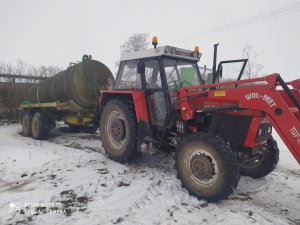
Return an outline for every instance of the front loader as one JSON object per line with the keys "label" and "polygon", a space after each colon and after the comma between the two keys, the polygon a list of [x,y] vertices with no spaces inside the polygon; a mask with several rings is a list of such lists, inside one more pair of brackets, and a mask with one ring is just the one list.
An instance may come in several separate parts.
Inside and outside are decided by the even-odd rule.
{"label": "front loader", "polygon": [[[280,136],[296,159],[300,163],[300,126],[299,119],[300,79],[285,84],[279,74],[273,74],[260,78],[241,80],[242,70],[237,81],[217,83],[221,74],[221,63],[216,70],[216,62],[213,71],[213,84],[205,84],[197,63],[201,56],[198,47],[191,51],[169,46],[156,47],[157,43],[154,38],[154,48],[130,53],[124,53],[121,58],[115,86],[113,90],[102,90],[98,105],[98,110],[100,114],[100,130],[103,147],[110,158],[119,162],[127,162],[139,156],[143,150],[142,146],[148,145],[160,149],[173,148],[175,152],[175,168],[183,186],[193,195],[211,202],[219,201],[229,196],[238,185],[240,174],[257,178],[264,177],[274,170],[279,160],[279,150],[276,142],[272,136],[272,127],[276,129]],[[243,69],[248,60],[237,60],[244,62]]]}

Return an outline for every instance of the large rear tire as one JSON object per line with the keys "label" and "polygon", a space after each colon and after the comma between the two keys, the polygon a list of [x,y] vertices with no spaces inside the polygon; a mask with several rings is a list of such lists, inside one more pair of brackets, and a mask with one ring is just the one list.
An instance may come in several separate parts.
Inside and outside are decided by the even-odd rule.
{"label": "large rear tire", "polygon": [[32,134],[31,130],[31,126],[32,114],[28,111],[27,110],[23,113],[22,118],[22,135],[28,137],[30,137]]}
{"label": "large rear tire", "polygon": [[183,186],[188,190],[190,194],[195,196],[201,199],[205,199],[209,202],[216,202],[226,198],[231,194],[237,186],[239,179],[239,169],[236,155],[231,150],[228,144],[225,142],[218,136],[206,133],[197,133],[186,136],[176,148],[175,167],[178,177],[181,181]]}
{"label": "large rear tire", "polygon": [[253,178],[260,178],[266,176],[272,172],[276,167],[278,163],[279,159],[279,149],[277,145],[277,143],[273,138],[272,136],[268,139],[266,149],[262,152],[263,153],[253,160],[246,163],[241,163],[240,166],[240,174],[245,176],[249,176]]}
{"label": "large rear tire", "polygon": [[100,126],[100,134],[102,143],[106,153],[112,159],[119,162],[124,162],[132,160],[137,155],[138,133],[137,124],[135,116],[135,112],[132,110],[128,104],[121,100],[115,99],[107,103],[104,108],[101,115]]}
{"label": "large rear tire", "polygon": [[41,112],[35,112],[32,118],[31,127],[32,133],[32,137],[37,140],[43,140],[48,138],[50,133],[50,123],[48,117],[45,113]]}

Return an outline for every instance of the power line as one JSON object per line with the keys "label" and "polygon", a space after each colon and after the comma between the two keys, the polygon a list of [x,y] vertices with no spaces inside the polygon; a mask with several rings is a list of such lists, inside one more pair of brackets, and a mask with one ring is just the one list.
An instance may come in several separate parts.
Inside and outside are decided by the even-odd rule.
{"label": "power line", "polygon": [[252,17],[244,19],[234,22],[224,25],[202,32],[196,34],[190,35],[182,39],[187,39],[192,37],[193,36],[210,33],[224,31],[240,27],[248,25],[255,23],[261,22],[266,20],[271,19],[288,14],[299,11],[300,9],[300,3],[298,3],[292,5],[268,12]]}
{"label": "power line", "polygon": [[300,11],[300,3],[297,3],[284,7],[271,11],[266,12],[255,16],[243,19],[223,25],[218,27],[201,32],[189,35],[181,39],[181,40],[185,40],[190,39],[196,36],[205,35],[212,33],[216,33],[225,31],[238,28],[249,25],[273,19],[282,16],[286,15]]}
{"label": "power line", "polygon": [[224,26],[219,28],[219,30],[225,30],[232,29],[238,27],[245,26],[251,24],[260,22],[271,19],[281,16],[286,15],[291,13],[296,12],[300,10],[300,5],[298,6],[290,9],[284,10],[276,11],[263,15],[258,16],[253,18],[246,19],[233,23]]}

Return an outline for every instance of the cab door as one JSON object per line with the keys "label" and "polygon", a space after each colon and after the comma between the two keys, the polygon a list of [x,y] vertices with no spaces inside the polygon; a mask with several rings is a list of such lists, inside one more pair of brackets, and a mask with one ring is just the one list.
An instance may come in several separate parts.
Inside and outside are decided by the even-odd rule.
{"label": "cab door", "polygon": [[150,120],[152,125],[162,127],[164,124],[165,119],[167,110],[166,109],[166,102],[164,96],[162,85],[161,75],[160,70],[159,61],[155,59],[151,59],[153,60],[149,60],[142,62],[145,66],[144,75],[144,87],[146,99],[148,107],[148,115],[150,116]]}

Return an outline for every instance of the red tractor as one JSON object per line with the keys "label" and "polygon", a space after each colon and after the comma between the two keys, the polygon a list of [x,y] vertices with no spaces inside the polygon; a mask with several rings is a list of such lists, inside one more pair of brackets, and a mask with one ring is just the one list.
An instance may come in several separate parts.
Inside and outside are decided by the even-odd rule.
{"label": "red tractor", "polygon": [[[191,51],[169,46],[157,47],[154,40],[154,48],[128,53],[122,55],[114,89],[101,91],[101,97],[98,104],[98,108],[100,115],[100,130],[103,147],[110,158],[119,162],[127,162],[140,155],[142,145],[148,144],[158,148],[174,147],[175,153],[175,168],[183,186],[193,195],[211,202],[222,200],[231,194],[238,184],[240,174],[257,178],[264,177],[274,170],[279,160],[279,150],[276,142],[272,137],[272,126],[277,131],[296,159],[300,162],[300,129],[299,118],[300,80],[285,83],[277,73],[265,77],[245,80],[240,80],[247,60],[222,61],[216,71],[216,56],[214,62],[212,84],[205,84],[202,77],[197,64],[201,55],[198,49]],[[222,73],[222,64],[237,61],[245,62],[243,66],[237,81],[221,83],[217,83]]]}

